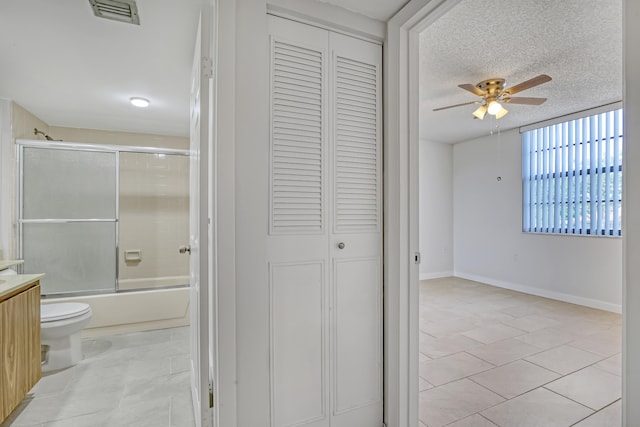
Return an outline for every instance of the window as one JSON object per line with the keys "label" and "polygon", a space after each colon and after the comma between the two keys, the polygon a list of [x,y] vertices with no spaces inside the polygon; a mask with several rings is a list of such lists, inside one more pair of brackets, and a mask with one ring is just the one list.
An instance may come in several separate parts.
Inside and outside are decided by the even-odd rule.
{"label": "window", "polygon": [[619,236],[621,232],[623,115],[621,110],[615,110],[524,132],[522,136],[523,150],[523,228],[524,232]]}

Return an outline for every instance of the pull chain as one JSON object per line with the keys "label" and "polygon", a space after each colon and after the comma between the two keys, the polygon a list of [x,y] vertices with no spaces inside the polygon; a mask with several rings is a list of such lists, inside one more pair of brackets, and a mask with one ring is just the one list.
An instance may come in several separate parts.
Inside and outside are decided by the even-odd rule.
{"label": "pull chain", "polygon": [[[497,130],[498,142],[497,147],[496,164],[496,168],[495,168],[498,173],[496,179],[499,183],[502,179],[501,174],[501,167],[502,163],[501,158],[501,133],[500,126],[498,123],[495,128]],[[494,130],[490,131],[490,135],[494,135]]]}

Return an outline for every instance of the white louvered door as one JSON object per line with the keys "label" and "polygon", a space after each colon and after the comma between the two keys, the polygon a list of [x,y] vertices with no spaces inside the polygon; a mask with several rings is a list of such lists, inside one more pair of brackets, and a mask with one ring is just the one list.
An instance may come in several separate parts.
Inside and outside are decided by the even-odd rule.
{"label": "white louvered door", "polygon": [[331,309],[332,419],[331,427],[381,427],[383,414],[382,385],[383,364],[382,355],[382,264],[381,177],[381,49],[379,45],[330,32],[331,60],[331,144],[332,210],[330,243],[331,275]]}
{"label": "white louvered door", "polygon": [[281,18],[269,16],[271,60],[270,208],[268,248],[269,269],[271,426],[354,427],[380,427],[382,423],[382,371],[381,192],[380,97],[381,49],[378,45]]}

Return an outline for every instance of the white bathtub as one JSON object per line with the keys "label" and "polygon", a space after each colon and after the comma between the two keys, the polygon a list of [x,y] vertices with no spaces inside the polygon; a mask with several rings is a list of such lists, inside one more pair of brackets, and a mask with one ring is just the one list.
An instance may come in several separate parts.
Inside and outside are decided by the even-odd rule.
{"label": "white bathtub", "polygon": [[82,334],[83,337],[92,337],[175,327],[189,326],[189,304],[190,296],[189,287],[184,288],[152,290],[132,292],[71,297],[42,299],[42,303],[47,304],[59,302],[84,302],[91,306],[93,313],[92,320]]}

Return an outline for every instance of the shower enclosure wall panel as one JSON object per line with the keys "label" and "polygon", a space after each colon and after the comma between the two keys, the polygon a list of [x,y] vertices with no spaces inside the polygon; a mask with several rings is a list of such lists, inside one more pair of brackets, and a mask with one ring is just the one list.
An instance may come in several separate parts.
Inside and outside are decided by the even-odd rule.
{"label": "shower enclosure wall panel", "polygon": [[22,268],[26,272],[46,272],[46,277],[42,281],[42,293],[51,295],[60,293],[81,292],[113,291],[116,285],[115,248],[117,237],[117,153],[31,147],[23,147],[21,163],[22,193],[20,218],[21,252],[25,262]]}

